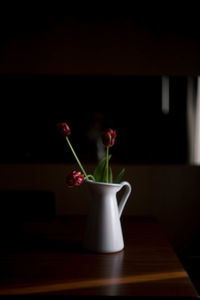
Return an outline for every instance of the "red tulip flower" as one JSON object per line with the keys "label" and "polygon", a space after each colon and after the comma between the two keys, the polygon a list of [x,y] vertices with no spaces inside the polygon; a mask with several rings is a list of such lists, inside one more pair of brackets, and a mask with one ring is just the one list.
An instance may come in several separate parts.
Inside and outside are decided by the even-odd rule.
{"label": "red tulip flower", "polygon": [[102,139],[103,143],[106,148],[106,157],[101,160],[95,169],[94,174],[95,175],[87,174],[76,153],[70,141],[69,135],[71,134],[71,130],[67,123],[65,122],[61,122],[57,123],[57,129],[60,134],[65,138],[72,153],[77,162],[80,169],[80,171],[73,171],[67,176],[66,181],[67,185],[70,187],[77,186],[81,185],[84,181],[87,181],[91,179],[93,181],[111,183],[119,183],[124,173],[124,168],[113,182],[113,175],[111,167],[109,167],[109,161],[111,157],[111,155],[109,155],[109,149],[115,144],[116,134],[116,130],[109,128],[101,134]]}
{"label": "red tulip flower", "polygon": [[102,133],[102,137],[103,143],[106,147],[112,147],[114,145],[116,137],[116,130],[113,130],[109,128],[108,130]]}
{"label": "red tulip flower", "polygon": [[103,143],[106,148],[106,181],[108,184],[109,168],[109,148],[113,146],[115,142],[116,136],[116,130],[113,130],[109,128],[110,129],[106,129],[108,130],[102,133],[102,139]]}
{"label": "red tulip flower", "polygon": [[65,137],[68,144],[79,166],[84,175],[84,176],[80,173],[81,172],[74,171],[68,176],[69,186],[80,185],[82,182],[82,178],[84,181],[84,177],[88,179],[90,177],[94,178],[93,177],[92,175],[87,175],[86,171],[84,169],[73,148],[68,136],[72,133],[71,132],[70,128],[66,122],[61,122],[57,123],[57,129],[60,134],[64,137]]}
{"label": "red tulip flower", "polygon": [[57,124],[57,128],[61,135],[65,137],[69,136],[71,133],[70,127],[68,126],[66,122],[60,122]]}
{"label": "red tulip flower", "polygon": [[84,177],[82,173],[79,171],[72,171],[67,177],[66,181],[69,187],[77,186],[81,185],[84,181]]}

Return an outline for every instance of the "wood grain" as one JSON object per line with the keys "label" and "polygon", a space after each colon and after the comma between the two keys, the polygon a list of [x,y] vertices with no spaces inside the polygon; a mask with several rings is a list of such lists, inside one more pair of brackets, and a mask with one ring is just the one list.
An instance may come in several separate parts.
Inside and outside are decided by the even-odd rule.
{"label": "wood grain", "polygon": [[62,217],[49,220],[26,222],[21,225],[21,232],[10,237],[2,243],[0,253],[0,295],[54,294],[59,295],[110,295],[159,296],[198,296],[186,272],[183,268],[174,251],[163,234],[155,220],[149,218],[129,217],[122,217],[121,221],[124,237],[125,247],[123,251],[112,254],[99,254],[86,252],[82,247],[82,243],[85,227],[85,217]]}

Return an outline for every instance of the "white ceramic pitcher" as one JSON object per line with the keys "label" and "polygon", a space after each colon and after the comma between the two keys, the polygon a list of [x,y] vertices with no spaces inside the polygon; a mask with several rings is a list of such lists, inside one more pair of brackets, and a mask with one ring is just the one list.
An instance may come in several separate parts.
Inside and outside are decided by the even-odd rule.
{"label": "white ceramic pitcher", "polygon": [[[88,179],[87,183],[91,196],[89,208],[88,217],[85,235],[84,240],[84,248],[91,251],[95,252],[104,253],[112,253],[120,251],[124,248],[124,243],[120,219],[123,210],[126,203],[131,192],[131,186],[128,182],[124,181],[118,184],[114,184],[99,182],[95,182]],[[116,194],[121,190],[125,185],[125,190],[123,195],[118,205]]]}

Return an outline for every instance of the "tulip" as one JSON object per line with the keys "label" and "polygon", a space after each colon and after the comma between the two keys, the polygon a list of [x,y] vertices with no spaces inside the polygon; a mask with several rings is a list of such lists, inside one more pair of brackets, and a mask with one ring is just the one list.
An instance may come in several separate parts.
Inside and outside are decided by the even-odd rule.
{"label": "tulip", "polygon": [[[57,123],[57,129],[60,133],[63,137],[64,136],[75,158],[80,168],[84,175],[84,176],[79,172],[83,178],[83,180],[88,180],[90,177],[93,181],[94,179],[95,178],[91,175],[87,175],[87,174],[80,161],[76,153],[75,152],[74,148],[73,148],[68,136],[72,133],[71,132],[70,128],[67,124],[66,122],[61,122]],[[73,183],[73,179],[72,175],[73,175],[72,173],[70,178],[69,176],[69,180]],[[74,176],[78,174],[77,173],[75,170]],[[80,184],[72,184],[72,186],[74,185],[78,185]],[[70,183],[69,185],[71,185]]]}
{"label": "tulip", "polygon": [[106,182],[108,183],[109,164],[109,148],[113,146],[115,142],[116,136],[116,130],[113,130],[109,128],[110,129],[106,129],[108,130],[102,133],[102,140],[105,147],[106,145]]}
{"label": "tulip", "polygon": [[82,173],[79,171],[72,171],[67,177],[66,181],[68,186],[70,187],[77,186],[81,185],[84,181],[84,177]]}
{"label": "tulip", "polygon": [[108,130],[102,133],[102,138],[103,144],[107,147],[112,147],[114,145],[116,137],[116,130],[113,130],[109,128]]}
{"label": "tulip", "polygon": [[70,128],[66,122],[60,122],[58,123],[57,124],[57,129],[60,133],[61,135],[65,137],[70,148],[79,166],[85,177],[87,177],[87,175],[79,159],[78,158],[78,157],[75,152],[70,141],[68,137],[71,133],[71,132]]}
{"label": "tulip", "polygon": [[69,136],[71,133],[70,127],[68,126],[66,122],[61,122],[57,123],[57,128],[61,135],[65,137]]}

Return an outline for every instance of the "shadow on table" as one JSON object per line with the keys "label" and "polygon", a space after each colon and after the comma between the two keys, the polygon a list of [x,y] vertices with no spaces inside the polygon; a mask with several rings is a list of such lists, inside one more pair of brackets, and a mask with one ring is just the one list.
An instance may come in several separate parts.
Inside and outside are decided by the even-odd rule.
{"label": "shadow on table", "polygon": [[41,251],[50,252],[83,252],[81,241],[63,240],[50,239],[44,236],[38,231],[38,233],[28,232],[26,226],[27,222],[32,222],[43,221],[43,222],[51,220],[55,218],[57,214],[57,198],[55,192],[43,190],[0,190],[0,203],[1,207],[0,212],[0,252],[43,252]]}
{"label": "shadow on table", "polygon": [[36,252],[34,253],[44,252],[48,253],[59,252],[64,252],[81,253],[85,252],[82,245],[82,241],[66,240],[50,240],[30,234],[28,235],[21,233],[18,232],[18,234],[14,236],[6,237],[2,240],[0,248],[0,252],[15,253],[19,252],[21,253]]}

